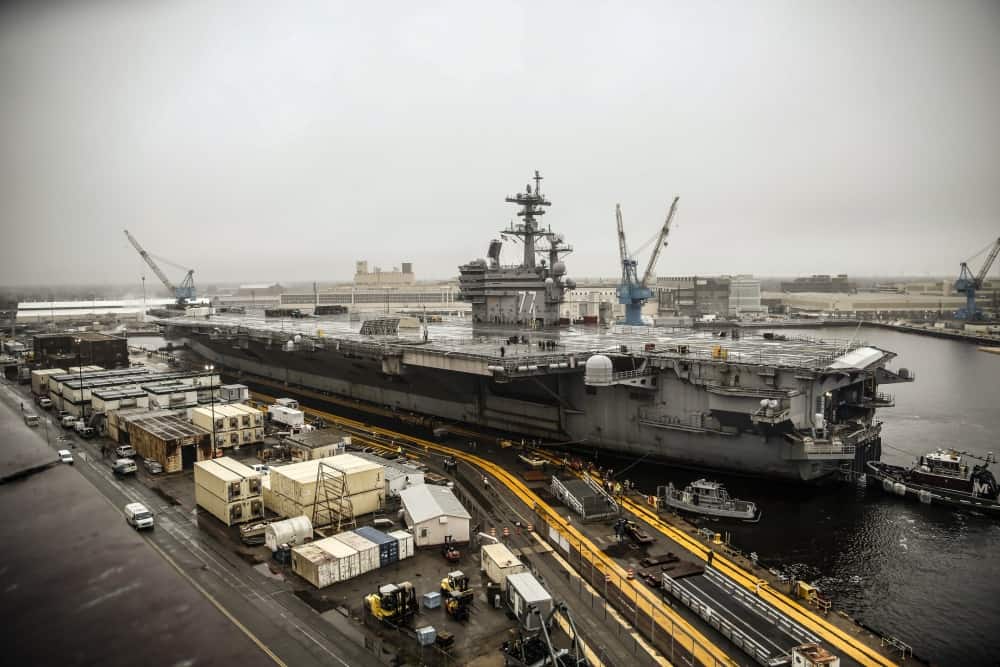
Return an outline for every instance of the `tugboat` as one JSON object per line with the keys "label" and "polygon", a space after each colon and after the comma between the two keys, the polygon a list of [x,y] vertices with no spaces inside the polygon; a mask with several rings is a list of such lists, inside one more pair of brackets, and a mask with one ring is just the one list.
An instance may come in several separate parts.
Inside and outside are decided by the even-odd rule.
{"label": "tugboat", "polygon": [[758,521],[761,515],[755,503],[731,498],[722,484],[718,482],[699,479],[682,490],[675,488],[672,483],[665,487],[660,487],[661,504],[680,510],[711,516],[749,521]]}
{"label": "tugboat", "polygon": [[[901,496],[911,496],[926,504],[942,504],[962,508],[983,510],[1000,515],[1000,487],[988,466],[996,461],[992,451],[985,458],[951,449],[937,449],[920,457],[914,466],[909,468],[873,461],[867,463],[869,484],[880,483],[885,491]],[[972,465],[971,471],[965,457],[977,459],[984,463]]]}

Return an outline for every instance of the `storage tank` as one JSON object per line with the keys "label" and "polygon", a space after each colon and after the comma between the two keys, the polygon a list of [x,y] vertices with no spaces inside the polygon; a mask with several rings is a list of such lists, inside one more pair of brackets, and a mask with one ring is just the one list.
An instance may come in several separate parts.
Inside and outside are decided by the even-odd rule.
{"label": "storage tank", "polygon": [[286,544],[292,546],[304,544],[313,538],[313,529],[310,519],[306,516],[297,516],[286,520],[273,522],[267,525],[265,529],[265,543],[272,551],[276,551],[281,545]]}

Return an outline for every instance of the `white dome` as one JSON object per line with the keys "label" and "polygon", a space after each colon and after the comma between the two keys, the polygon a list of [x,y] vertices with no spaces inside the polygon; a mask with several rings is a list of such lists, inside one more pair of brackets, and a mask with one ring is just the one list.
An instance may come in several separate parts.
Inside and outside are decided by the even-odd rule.
{"label": "white dome", "polygon": [[560,276],[566,273],[566,266],[564,262],[560,261],[556,261],[552,266],[552,273],[556,276]]}
{"label": "white dome", "polygon": [[576,283],[574,279],[565,279],[564,284],[566,288],[571,290],[576,288]]}
{"label": "white dome", "polygon": [[613,365],[611,360],[608,356],[598,354],[590,357],[587,361],[585,367],[585,384],[592,386],[607,386],[611,384],[613,377]]}
{"label": "white dome", "polygon": [[546,285],[550,285],[554,284],[554,281],[552,277],[546,277],[544,281]]}

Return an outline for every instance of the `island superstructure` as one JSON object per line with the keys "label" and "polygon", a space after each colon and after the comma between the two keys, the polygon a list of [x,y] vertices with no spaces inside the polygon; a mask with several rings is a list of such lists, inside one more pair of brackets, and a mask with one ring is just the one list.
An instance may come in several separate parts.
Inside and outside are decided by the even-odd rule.
{"label": "island superstructure", "polygon": [[518,204],[523,222],[503,231],[524,241],[523,261],[518,266],[500,266],[500,240],[489,243],[488,257],[460,266],[462,294],[473,305],[472,318],[426,324],[407,316],[381,318],[360,324],[341,317],[277,322],[249,314],[160,320],[169,338],[186,342],[200,357],[249,377],[257,376],[380,405],[531,438],[681,464],[798,481],[815,480],[844,469],[863,472],[867,461],[881,458],[881,425],[875,411],[893,404],[892,397],[879,391],[880,385],[914,379],[905,369],[895,373],[886,367],[896,354],[856,341],[819,340],[759,334],[721,337],[721,332],[622,326],[603,328],[558,325],[559,306],[572,285],[560,256],[570,250],[560,234],[541,228],[536,218],[549,203],[540,192],[541,177],[536,173],[535,188],[506,200]]}

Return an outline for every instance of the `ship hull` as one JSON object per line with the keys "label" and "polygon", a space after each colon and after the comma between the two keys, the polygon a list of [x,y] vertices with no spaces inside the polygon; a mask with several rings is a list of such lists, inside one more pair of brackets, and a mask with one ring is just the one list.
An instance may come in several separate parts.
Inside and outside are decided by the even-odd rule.
{"label": "ship hull", "polygon": [[[800,482],[813,482],[837,472],[841,461],[788,461],[788,443],[779,436],[766,437],[755,432],[688,432],[676,425],[650,423],[636,416],[646,398],[619,386],[598,396],[588,391],[581,375],[566,374],[499,383],[492,379],[432,368],[407,367],[404,372],[387,372],[379,359],[327,348],[309,352],[286,352],[279,346],[256,343],[234,345],[232,340],[193,336],[183,338],[192,351],[219,366],[284,383],[404,411],[548,441],[572,443],[580,447],[694,467]],[[679,395],[676,400],[692,400]]]}

